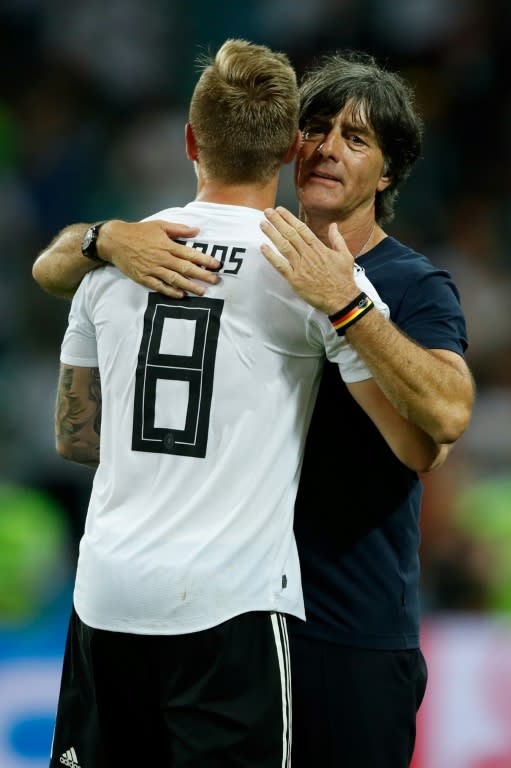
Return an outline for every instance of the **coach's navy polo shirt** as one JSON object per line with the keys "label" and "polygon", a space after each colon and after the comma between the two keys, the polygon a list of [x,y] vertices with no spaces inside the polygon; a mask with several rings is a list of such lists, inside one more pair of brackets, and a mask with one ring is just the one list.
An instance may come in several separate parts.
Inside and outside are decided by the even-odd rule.
{"label": "coach's navy polo shirt", "polygon": [[[370,420],[351,397],[340,377],[337,366],[327,363],[309,433],[295,513],[295,529],[301,565],[307,622],[292,622],[291,632],[352,646],[379,649],[404,649],[419,647],[419,521],[422,487],[419,476],[404,466],[393,454]],[[449,274],[393,238],[388,237],[357,260],[389,308],[392,321],[407,335],[425,347],[444,349],[463,354],[467,346],[465,322],[457,291]]]}

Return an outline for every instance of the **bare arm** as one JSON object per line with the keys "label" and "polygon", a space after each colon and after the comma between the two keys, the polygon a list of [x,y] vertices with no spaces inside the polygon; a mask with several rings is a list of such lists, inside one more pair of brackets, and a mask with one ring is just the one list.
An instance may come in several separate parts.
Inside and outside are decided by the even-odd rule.
{"label": "bare arm", "polygon": [[97,263],[83,256],[81,252],[81,242],[89,224],[74,224],[62,230],[38,256],[32,267],[32,274],[37,283],[47,292],[62,298],[71,298],[86,273],[101,266],[99,262]]}
{"label": "bare arm", "polygon": [[[372,311],[366,314],[346,331],[346,338],[367,365],[380,389],[400,416],[430,436],[438,446],[455,442],[467,427],[471,416],[474,398],[474,383],[468,367],[461,356],[446,350],[431,350],[423,348],[407,337],[390,321],[380,313]],[[316,238],[306,225],[284,209],[278,207],[277,211],[268,211],[267,215],[273,227],[262,225],[263,229],[285,258],[275,253],[271,248],[263,246],[263,252],[268,261],[277,269],[304,300],[330,316],[356,297],[358,291],[352,276],[352,257],[335,224],[330,227],[329,235],[335,250],[328,248]]]}
{"label": "bare arm", "polygon": [[95,469],[99,465],[100,447],[101,409],[102,403],[99,368],[78,367],[61,364],[55,412],[56,451],[64,458]]}
{"label": "bare arm", "polygon": [[417,472],[428,472],[442,464],[449,453],[450,446],[443,444],[437,444],[431,436],[399,414],[386,397],[373,378],[347,385],[350,393],[374,424],[397,458],[409,468]]}
{"label": "bare arm", "polygon": [[[217,274],[211,271],[219,268],[221,263],[200,251],[175,242],[172,238],[191,238],[199,231],[182,225],[157,220],[144,222],[125,222],[117,219],[105,222],[99,231],[97,250],[99,257],[107,263],[111,263],[133,280],[146,287],[174,298],[181,298],[187,292],[203,296],[206,287],[193,281],[213,284],[219,281]],[[63,229],[37,257],[32,269],[33,278],[46,291],[62,298],[71,298],[86,273],[102,265],[82,255],[81,242],[89,224],[74,224]]]}
{"label": "bare arm", "polygon": [[469,424],[474,400],[474,383],[468,367],[461,356],[451,351],[439,349],[424,349],[406,337],[389,320],[381,324],[375,312],[375,316],[357,328],[358,323],[346,332],[346,337],[364,360],[382,391],[402,416],[425,431],[439,444],[455,442],[463,433]]}

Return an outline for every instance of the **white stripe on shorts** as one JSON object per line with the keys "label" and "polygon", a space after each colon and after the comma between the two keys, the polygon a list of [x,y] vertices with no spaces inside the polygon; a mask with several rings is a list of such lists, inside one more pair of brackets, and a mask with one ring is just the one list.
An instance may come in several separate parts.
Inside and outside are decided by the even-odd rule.
{"label": "white stripe on shorts", "polygon": [[292,706],[290,665],[289,646],[286,619],[284,615],[277,613],[272,613],[271,617],[279,665],[281,681],[283,726],[283,737],[282,768],[290,768],[291,764],[292,720]]}

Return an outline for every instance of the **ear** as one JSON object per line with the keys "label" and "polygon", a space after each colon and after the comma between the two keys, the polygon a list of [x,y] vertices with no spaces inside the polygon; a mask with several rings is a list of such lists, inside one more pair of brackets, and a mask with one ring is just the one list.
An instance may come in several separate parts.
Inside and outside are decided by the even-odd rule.
{"label": "ear", "polygon": [[382,192],[391,184],[392,180],[392,175],[389,174],[388,169],[388,164],[386,160],[384,160],[382,171],[380,178],[378,182],[377,189],[378,192]]}
{"label": "ear", "polygon": [[392,180],[392,176],[388,175],[381,175],[377,185],[376,191],[381,192],[382,192],[391,184]]}
{"label": "ear", "polygon": [[292,145],[286,154],[284,160],[285,164],[289,163],[295,158],[299,151],[303,143],[303,138],[302,133],[298,128]]}
{"label": "ear", "polygon": [[194,161],[198,161],[199,155],[196,141],[193,129],[190,123],[187,123],[185,127],[185,132],[186,152],[188,159]]}

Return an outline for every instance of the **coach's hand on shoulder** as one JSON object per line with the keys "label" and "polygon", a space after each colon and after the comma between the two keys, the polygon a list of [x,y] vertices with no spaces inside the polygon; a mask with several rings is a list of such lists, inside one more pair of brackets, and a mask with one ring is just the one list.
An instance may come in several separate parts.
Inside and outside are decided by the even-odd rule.
{"label": "coach's hand on shoulder", "polygon": [[205,285],[194,282],[197,280],[207,284],[216,284],[219,278],[215,271],[221,266],[220,262],[196,249],[177,243],[173,238],[188,239],[197,234],[198,229],[161,220],[153,220],[141,222],[127,222],[119,220],[110,220],[102,226],[98,237],[97,248],[99,257],[113,264],[122,272],[137,283],[172,298],[181,298],[187,293],[203,295],[206,289]]}
{"label": "coach's hand on shoulder", "polygon": [[336,225],[332,224],[328,232],[332,248],[324,244],[305,224],[280,205],[277,209],[265,209],[266,220],[261,223],[261,228],[264,233],[278,249],[278,253],[265,243],[260,248],[265,257],[307,303],[328,315],[332,314],[351,301],[358,295],[359,290],[354,278],[354,259]]}

